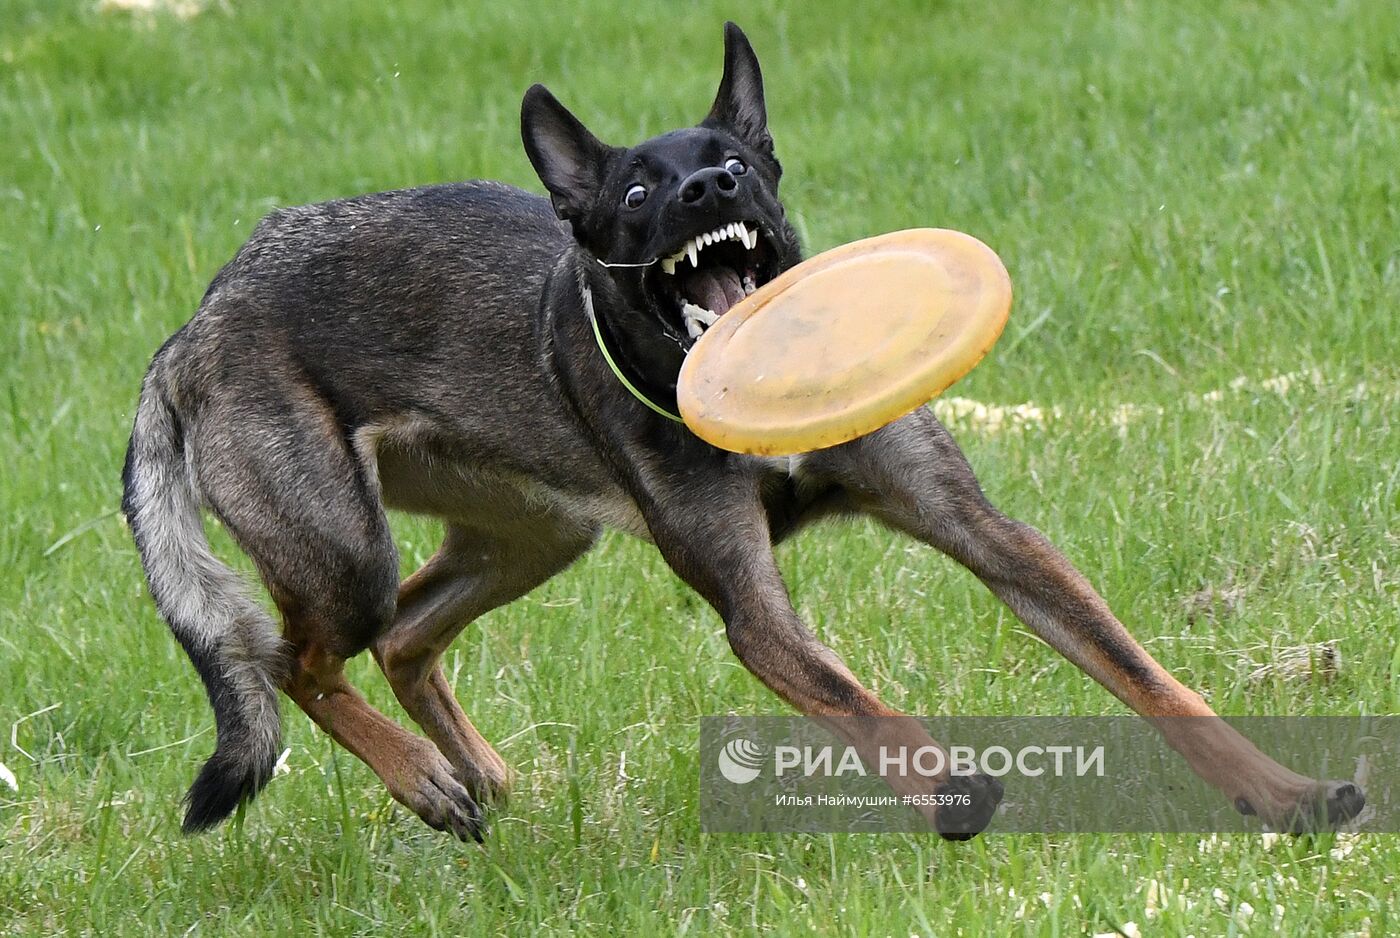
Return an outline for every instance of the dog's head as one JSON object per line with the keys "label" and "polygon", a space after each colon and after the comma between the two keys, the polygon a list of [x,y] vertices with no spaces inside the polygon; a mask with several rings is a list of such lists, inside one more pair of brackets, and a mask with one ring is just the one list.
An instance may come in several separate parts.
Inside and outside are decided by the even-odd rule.
{"label": "dog's head", "polygon": [[799,246],[777,195],[781,171],[768,130],[759,62],[741,29],[729,22],[725,28],[724,73],[710,114],[697,126],[667,133],[626,149],[603,144],[540,84],[526,93],[522,108],[522,135],[528,156],[549,193],[558,216],[568,221],[579,244],[597,260],[606,267],[628,304],[650,313],[687,348],[703,330],[743,297],[801,259]]}

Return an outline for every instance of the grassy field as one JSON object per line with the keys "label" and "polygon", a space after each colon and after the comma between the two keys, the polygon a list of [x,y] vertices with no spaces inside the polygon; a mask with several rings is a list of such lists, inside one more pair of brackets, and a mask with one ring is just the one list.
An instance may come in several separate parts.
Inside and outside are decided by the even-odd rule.
{"label": "grassy field", "polygon": [[[212,743],[212,719],[194,673],[152,608],[118,511],[118,473],[140,378],[154,348],[191,314],[206,283],[269,208],[430,181],[489,176],[538,189],[518,143],[518,99],[530,82],[544,81],[604,138],[625,143],[702,117],[718,78],[722,19],[740,18],[764,63],[787,200],[810,250],[902,226],[941,225],[974,233],[1002,253],[1017,287],[1017,308],[997,351],[954,391],[969,402],[952,423],[993,499],[1061,544],[1162,661],[1227,714],[1358,714],[1400,709],[1400,172],[1400,5],[1379,2],[979,3],[628,4],[224,1],[191,18],[100,12],[92,0],[0,0],[0,758],[17,787],[0,782],[0,934],[465,934],[581,932],[917,934],[1388,934],[1400,929],[1400,838],[1384,835],[1279,840],[1250,836],[993,836],[954,846],[927,836],[701,836],[697,814],[697,721],[703,714],[784,712],[730,655],[720,623],[644,545],[618,536],[537,592],[469,629],[449,654],[448,671],[468,712],[520,773],[515,795],[485,847],[463,846],[427,829],[390,800],[374,776],[294,711],[286,714],[287,767],[240,822],[195,840],[179,836],[177,802]],[[872,526],[814,530],[781,553],[799,611],[887,700],[914,713],[1115,714],[1122,708],[1028,633],[969,576],[941,557]],[[1337,640],[1343,666],[1333,680],[1248,675],[1290,645]],[[406,571],[436,548],[435,523],[394,519]],[[375,702],[404,719],[371,663],[356,660],[352,674]]]}

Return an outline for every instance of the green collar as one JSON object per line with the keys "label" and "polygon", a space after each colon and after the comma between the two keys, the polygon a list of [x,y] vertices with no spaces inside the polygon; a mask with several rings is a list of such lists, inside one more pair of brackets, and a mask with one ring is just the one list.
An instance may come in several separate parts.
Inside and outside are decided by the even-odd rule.
{"label": "green collar", "polygon": [[656,413],[679,424],[684,422],[681,417],[658,404],[647,396],[630,381],[617,363],[606,342],[594,306],[591,290],[587,283],[580,277],[579,287],[583,298],[586,314],[591,324],[594,337],[605,361],[623,386],[638,400]]}

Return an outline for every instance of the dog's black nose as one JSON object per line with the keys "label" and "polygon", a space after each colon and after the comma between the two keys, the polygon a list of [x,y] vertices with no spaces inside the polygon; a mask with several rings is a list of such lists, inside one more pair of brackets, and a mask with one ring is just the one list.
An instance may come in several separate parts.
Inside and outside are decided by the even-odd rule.
{"label": "dog's black nose", "polygon": [[728,170],[718,167],[708,167],[692,174],[682,182],[679,192],[679,198],[684,203],[692,205],[723,198],[733,198],[737,192],[738,186],[736,178]]}

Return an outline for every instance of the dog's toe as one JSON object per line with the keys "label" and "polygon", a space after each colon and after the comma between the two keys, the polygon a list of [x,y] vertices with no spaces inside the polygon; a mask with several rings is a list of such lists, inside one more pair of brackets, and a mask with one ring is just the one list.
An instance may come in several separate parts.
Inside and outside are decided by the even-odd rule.
{"label": "dog's toe", "polygon": [[1360,787],[1350,782],[1329,782],[1327,786],[1326,804],[1329,823],[1334,826],[1353,819],[1359,815],[1366,805],[1365,795]]}
{"label": "dog's toe", "polygon": [[493,772],[473,767],[464,769],[459,765],[454,772],[454,776],[466,789],[474,801],[483,807],[491,806],[500,807],[508,804],[509,798],[510,776],[508,772]]}
{"label": "dog's toe", "polygon": [[1004,787],[998,779],[980,773],[972,776],[953,776],[938,787],[937,792],[944,800],[939,806],[935,818],[935,827],[944,839],[954,841],[967,841],[987,827],[1004,793]]}
{"label": "dog's toe", "polygon": [[482,807],[466,788],[453,775],[449,767],[445,764],[428,769],[406,792],[394,796],[431,828],[451,833],[463,841],[471,840],[481,843],[488,830],[486,815]]}
{"label": "dog's toe", "polygon": [[1295,834],[1305,834],[1333,830],[1360,814],[1366,803],[1365,795],[1360,787],[1351,782],[1339,781],[1320,782],[1308,795],[1303,797],[1281,826],[1283,830]]}

